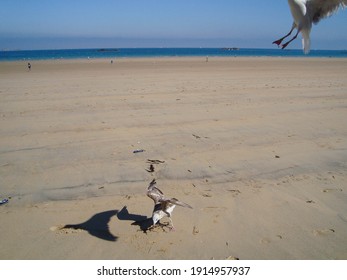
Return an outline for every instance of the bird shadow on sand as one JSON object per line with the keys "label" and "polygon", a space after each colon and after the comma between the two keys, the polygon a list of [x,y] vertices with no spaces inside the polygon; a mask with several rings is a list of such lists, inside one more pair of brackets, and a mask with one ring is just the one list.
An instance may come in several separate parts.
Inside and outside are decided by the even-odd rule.
{"label": "bird shadow on sand", "polygon": [[119,220],[126,220],[133,221],[132,225],[136,225],[140,227],[140,231],[141,230],[146,233],[146,232],[153,224],[152,218],[149,218],[146,216],[135,214],[130,214],[128,211],[127,206],[125,206],[118,212],[117,216]]}
{"label": "bird shadow on sand", "polygon": [[152,219],[145,216],[136,214],[132,214],[128,212],[127,206],[125,206],[120,210],[111,210],[98,213],[94,215],[86,221],[82,223],[76,224],[68,224],[58,228],[61,230],[71,230],[75,231],[82,230],[87,232],[91,235],[98,238],[106,241],[110,241],[114,242],[118,240],[118,237],[112,234],[109,227],[109,224],[112,218],[112,217],[116,216],[119,220],[124,221],[133,221],[132,225],[138,225],[142,231],[146,232],[147,229],[153,224]]}
{"label": "bird shadow on sand", "polygon": [[65,229],[82,230],[86,231],[91,235],[98,238],[108,241],[117,241],[118,237],[113,235],[110,231],[109,227],[109,223],[112,217],[118,214],[119,210],[111,210],[99,213],[98,213],[92,216],[91,218],[84,222],[79,224],[69,224],[62,227],[61,229]]}

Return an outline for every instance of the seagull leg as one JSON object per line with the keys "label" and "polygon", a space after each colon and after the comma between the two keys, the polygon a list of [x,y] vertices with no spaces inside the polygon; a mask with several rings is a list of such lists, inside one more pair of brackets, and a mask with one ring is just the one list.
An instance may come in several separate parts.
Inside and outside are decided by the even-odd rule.
{"label": "seagull leg", "polygon": [[273,42],[272,43],[272,44],[276,44],[276,45],[280,46],[280,45],[284,39],[288,37],[289,36],[285,36]]}
{"label": "seagull leg", "polygon": [[290,40],[284,44],[282,45],[282,49],[285,49],[290,43],[296,39],[300,31],[299,28],[295,36]]}
{"label": "seagull leg", "polygon": [[157,225],[152,225],[146,229],[149,231],[152,231],[156,226],[157,228]]}
{"label": "seagull leg", "polygon": [[166,226],[159,221],[158,223],[152,225],[145,230],[152,231],[157,228],[159,228],[163,229],[164,226]]}
{"label": "seagull leg", "polygon": [[172,219],[171,218],[170,216],[169,218],[171,225],[170,227],[169,225],[169,227],[171,231],[175,231],[175,230]]}
{"label": "seagull leg", "polygon": [[291,35],[296,26],[295,25],[294,23],[291,29],[288,34],[281,38],[273,42],[272,44],[277,44],[279,46],[281,45],[282,41],[286,38]]}

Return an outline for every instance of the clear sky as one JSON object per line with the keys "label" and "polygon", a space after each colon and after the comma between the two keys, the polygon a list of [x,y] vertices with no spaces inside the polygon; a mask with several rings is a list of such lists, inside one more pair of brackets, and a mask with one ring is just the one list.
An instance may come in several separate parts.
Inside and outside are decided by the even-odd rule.
{"label": "clear sky", "polygon": [[[228,47],[273,48],[272,42],[288,32],[292,23],[292,18],[288,7],[287,0],[0,0],[0,49],[42,49],[116,47]],[[311,37],[313,49],[347,49],[347,10],[341,10],[335,15],[320,22],[317,26],[313,26]],[[301,40],[297,40],[290,48],[301,48]]]}

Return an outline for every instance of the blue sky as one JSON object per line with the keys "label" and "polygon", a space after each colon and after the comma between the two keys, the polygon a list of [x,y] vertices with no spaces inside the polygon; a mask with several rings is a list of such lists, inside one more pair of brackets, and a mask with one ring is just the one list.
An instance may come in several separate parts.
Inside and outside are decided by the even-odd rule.
{"label": "blue sky", "polygon": [[[288,32],[292,23],[292,18],[286,0],[0,0],[0,49],[40,49],[114,47],[227,47],[231,46],[255,48],[270,48],[275,47],[270,43]],[[347,10],[344,10],[312,27],[312,49],[347,49]],[[301,48],[301,40],[297,40],[290,48]]]}

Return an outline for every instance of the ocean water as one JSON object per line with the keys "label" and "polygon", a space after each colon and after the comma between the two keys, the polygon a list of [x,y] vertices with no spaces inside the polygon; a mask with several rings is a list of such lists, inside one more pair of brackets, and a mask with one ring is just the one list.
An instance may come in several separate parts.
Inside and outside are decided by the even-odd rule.
{"label": "ocean water", "polygon": [[237,49],[213,48],[121,48],[119,49],[73,49],[51,50],[34,50],[12,51],[0,51],[0,61],[40,60],[57,59],[80,59],[111,58],[152,57],[186,57],[191,56],[232,57],[230,56],[239,57],[249,56],[252,57],[324,57],[347,58],[347,50],[312,50],[309,55],[304,55],[302,50],[283,50],[275,48],[271,49],[249,49],[245,48]]}

